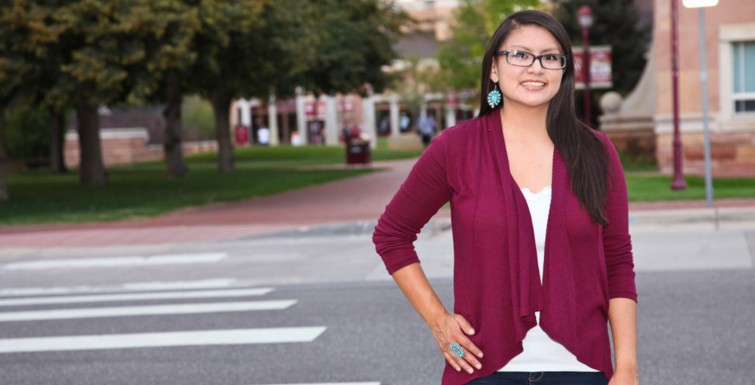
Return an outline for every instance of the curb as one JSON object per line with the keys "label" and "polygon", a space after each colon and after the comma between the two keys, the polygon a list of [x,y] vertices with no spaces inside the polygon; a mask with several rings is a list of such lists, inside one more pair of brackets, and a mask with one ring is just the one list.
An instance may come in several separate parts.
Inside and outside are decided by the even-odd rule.
{"label": "curb", "polygon": [[[223,242],[230,241],[230,242],[268,239],[299,238],[344,237],[371,237],[377,223],[374,219],[369,221],[341,222],[307,226],[303,226],[295,229],[263,234],[242,237],[223,240]],[[431,238],[451,229],[451,221],[447,219],[432,219],[424,226],[418,235],[418,239]]]}
{"label": "curb", "polygon": [[751,225],[755,226],[755,207],[727,207],[725,208],[711,208],[689,209],[681,210],[677,209],[645,211],[638,211],[630,212],[630,225],[635,226],[667,226],[701,224],[715,224],[717,228],[719,224],[742,225]]}

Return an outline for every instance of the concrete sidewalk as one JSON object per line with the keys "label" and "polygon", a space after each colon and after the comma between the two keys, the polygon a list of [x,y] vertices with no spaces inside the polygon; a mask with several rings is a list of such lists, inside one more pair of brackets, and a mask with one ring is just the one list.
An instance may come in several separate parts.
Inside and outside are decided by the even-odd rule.
{"label": "concrete sidewalk", "polygon": [[[102,247],[124,245],[137,245],[170,244],[230,239],[293,231],[308,227],[370,221],[375,221],[409,172],[415,160],[374,163],[381,171],[272,196],[231,203],[218,204],[174,213],[152,219],[103,223],[0,227],[0,248]],[[714,209],[706,208],[703,201],[662,202],[630,204],[632,226],[667,228],[671,226],[688,226],[718,228],[722,226],[755,226],[755,199],[719,200]],[[435,221],[447,221],[451,215],[445,207],[434,217]]]}

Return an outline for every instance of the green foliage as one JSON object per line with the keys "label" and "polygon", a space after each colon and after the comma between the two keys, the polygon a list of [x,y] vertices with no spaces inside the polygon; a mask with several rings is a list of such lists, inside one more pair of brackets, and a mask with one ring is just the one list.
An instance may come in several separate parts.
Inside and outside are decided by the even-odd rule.
{"label": "green foliage", "polygon": [[182,108],[182,117],[183,129],[186,137],[195,137],[199,139],[210,139],[214,137],[215,129],[215,125],[212,107],[209,102],[197,95],[184,97]]}
{"label": "green foliage", "polygon": [[[305,14],[311,5],[290,0],[267,1],[255,0],[239,0],[235,1],[203,1],[197,11],[202,26],[192,44],[198,58],[190,73],[190,78],[197,92],[211,99],[215,94],[227,97],[265,96],[285,77],[298,73],[307,62],[307,48],[312,38],[307,32]],[[300,61],[294,59],[297,49],[300,56]],[[303,30],[297,30],[297,26],[301,26]]]}
{"label": "green foliage", "polygon": [[366,91],[365,86],[369,84],[373,90],[380,92],[391,82],[391,77],[382,70],[382,66],[389,65],[397,56],[391,45],[400,34],[400,27],[409,22],[409,17],[390,2],[375,0],[325,0],[317,2],[313,17],[315,24],[312,28],[320,33],[315,56],[306,71],[296,78],[296,82],[308,89],[320,93],[330,94],[340,92]]}
{"label": "green foliage", "polygon": [[281,96],[290,95],[297,84],[325,92],[352,91],[368,83],[379,92],[390,80],[380,69],[395,57],[391,44],[407,17],[390,2],[375,0],[329,0],[314,2],[294,0],[113,0],[107,2],[95,0],[32,1],[14,0],[0,7],[0,44],[3,54],[0,58],[0,94],[10,95],[22,82],[34,93],[34,104],[39,104],[40,93],[45,103],[60,110],[70,107],[78,95],[101,104],[138,103],[161,98],[164,78],[168,73],[180,75],[187,93],[198,92],[208,96],[215,91],[234,96],[266,96],[273,88]]}
{"label": "green foliage", "polygon": [[[82,117],[89,117],[97,105],[165,103],[169,88],[172,102],[166,104],[166,112],[174,123],[181,94],[198,94],[210,99],[218,114],[215,121],[220,133],[226,133],[228,103],[235,97],[266,97],[272,90],[280,97],[292,95],[295,86],[302,85],[327,92],[365,90],[367,83],[379,92],[389,80],[381,68],[395,56],[391,43],[406,17],[388,0],[326,0],[322,1],[274,0],[70,0],[47,1],[8,0],[0,4],[0,107],[17,104],[63,111],[76,107]],[[97,184],[106,183],[96,143],[89,148],[82,145],[82,180]],[[96,119],[83,119],[84,130],[96,139]],[[228,154],[230,145],[225,137],[218,136],[222,153]],[[206,129],[206,114],[195,117],[202,130]]]}
{"label": "green foliage", "polygon": [[95,0],[34,1],[14,0],[0,7],[0,44],[3,54],[0,58],[0,94],[10,95],[22,82],[33,92],[36,105],[40,94],[45,103],[60,110],[70,107],[78,95],[101,104],[138,103],[161,100],[166,74],[180,74],[186,93],[198,92],[207,96],[216,92],[235,97],[265,96],[274,88],[279,96],[290,95],[297,84],[325,92],[352,91],[368,84],[378,91],[390,80],[380,69],[395,57],[391,44],[406,16],[389,2],[377,0],[329,0],[314,2],[290,0],[112,0],[107,2]]}
{"label": "green foliage", "polygon": [[5,130],[6,149],[11,159],[22,161],[27,161],[36,163],[48,158],[50,147],[50,134],[48,129],[50,120],[49,114],[47,110],[43,109],[23,107],[18,107],[6,110],[6,132]]}
{"label": "green foliage", "polygon": [[203,26],[199,16],[199,8],[195,5],[196,1],[152,0],[133,0],[134,4],[128,17],[135,21],[133,33],[143,39],[145,55],[137,68],[132,71],[133,79],[133,87],[127,101],[134,104],[147,100],[160,102],[164,101],[165,96],[164,83],[168,74],[179,75],[183,80],[184,87],[190,87],[191,83],[187,75],[197,59],[198,55],[194,46],[196,37]]}
{"label": "green foliage", "polygon": [[532,8],[537,8],[541,2],[534,0],[463,0],[456,12],[455,20],[451,27],[453,38],[443,44],[438,55],[438,59],[441,70],[439,76],[443,81],[447,89],[460,90],[480,90],[480,70],[483,57],[490,39],[495,31],[507,16],[521,9]]}
{"label": "green foliage", "polygon": [[24,99],[28,99],[31,91],[42,84],[38,82],[45,67],[44,62],[37,57],[45,55],[45,51],[42,45],[50,38],[45,32],[44,18],[49,17],[49,10],[42,7],[38,8],[31,7],[20,0],[15,0],[0,5],[0,60],[0,100],[4,105],[18,104]]}
{"label": "green foliage", "polygon": [[554,15],[563,24],[574,44],[581,44],[582,36],[577,17],[577,11],[580,6],[587,5],[592,8],[594,23],[590,30],[590,45],[611,45],[613,59],[612,66],[613,90],[625,95],[631,91],[639,79],[646,63],[644,55],[648,48],[650,26],[640,26],[639,15],[633,0],[559,0]]}
{"label": "green foliage", "polygon": [[133,12],[138,10],[133,1],[125,0],[113,0],[106,2],[91,0],[68,0],[59,5],[46,5],[49,15],[40,26],[39,33],[42,37],[36,47],[32,47],[40,60],[50,59],[59,64],[58,80],[48,89],[50,102],[62,103],[58,100],[69,100],[73,96],[79,97],[90,103],[105,104],[115,103],[124,99],[130,91],[131,79],[129,78],[146,55],[144,39],[135,32],[140,28],[141,18]]}

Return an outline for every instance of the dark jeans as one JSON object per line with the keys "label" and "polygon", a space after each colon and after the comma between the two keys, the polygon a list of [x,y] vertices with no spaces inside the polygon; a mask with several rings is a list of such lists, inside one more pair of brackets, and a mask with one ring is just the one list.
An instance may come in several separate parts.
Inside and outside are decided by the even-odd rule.
{"label": "dark jeans", "polygon": [[606,385],[608,381],[602,372],[534,372],[530,373],[526,372],[497,372],[489,376],[479,378],[468,383],[467,385]]}

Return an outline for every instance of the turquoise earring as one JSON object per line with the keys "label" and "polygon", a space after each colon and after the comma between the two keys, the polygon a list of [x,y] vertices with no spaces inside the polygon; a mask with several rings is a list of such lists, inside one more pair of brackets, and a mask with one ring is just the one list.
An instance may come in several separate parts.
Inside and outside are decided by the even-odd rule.
{"label": "turquoise earring", "polygon": [[502,95],[500,91],[498,89],[497,83],[493,83],[493,89],[488,93],[487,97],[487,101],[491,109],[493,109],[501,103]]}

